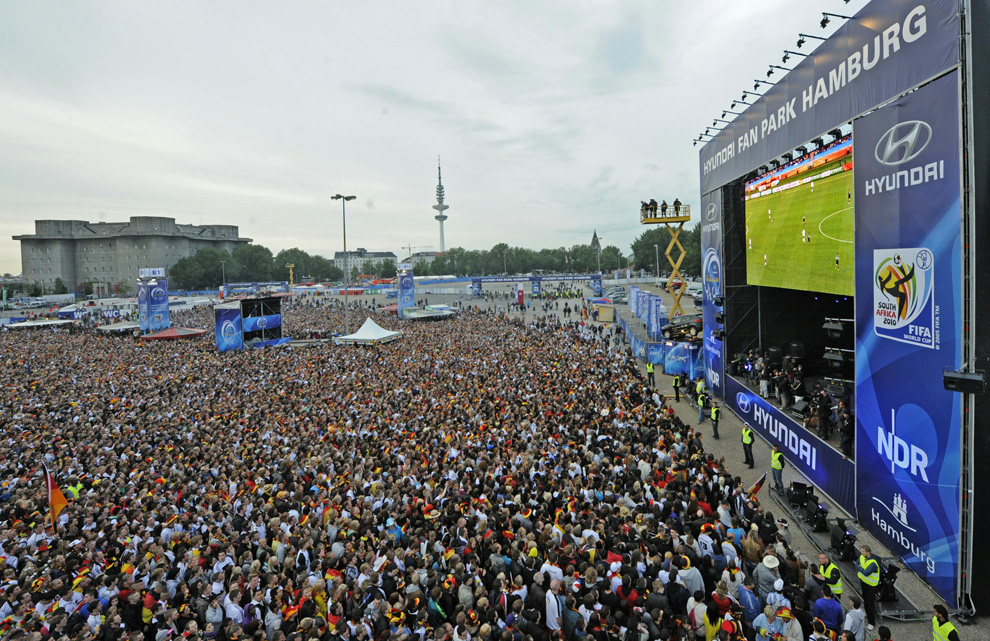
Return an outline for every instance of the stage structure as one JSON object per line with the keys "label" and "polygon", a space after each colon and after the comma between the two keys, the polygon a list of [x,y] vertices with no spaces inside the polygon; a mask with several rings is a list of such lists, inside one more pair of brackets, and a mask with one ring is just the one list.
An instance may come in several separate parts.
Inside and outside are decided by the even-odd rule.
{"label": "stage structure", "polygon": [[[990,564],[990,547],[974,545],[973,535],[990,522],[990,501],[974,492],[979,481],[990,481],[990,466],[974,467],[990,453],[985,375],[990,354],[990,298],[975,295],[990,286],[990,257],[984,247],[990,236],[990,153],[990,50],[972,35],[990,33],[990,3],[985,0],[873,0],[712,138],[700,152],[704,297],[704,365],[708,387],[770,444],[779,444],[791,464],[857,520],[954,608],[970,614],[990,606],[989,579],[976,569]],[[750,349],[760,349],[784,362],[825,371],[834,404],[851,410],[855,424],[855,464],[803,424],[802,417],[761,397],[725,362]]]}
{"label": "stage structure", "polygon": [[171,326],[170,321],[168,291],[168,282],[165,277],[165,268],[140,268],[137,283],[138,313],[139,328],[142,333],[167,329]]}
{"label": "stage structure", "polygon": [[[685,279],[681,276],[680,267],[686,253],[678,238],[685,223],[691,220],[690,205],[680,204],[676,206],[665,206],[660,210],[645,204],[641,208],[641,224],[664,224],[671,236],[671,240],[666,249],[664,254],[672,268],[671,274],[667,281],[667,288],[669,292],[671,283],[683,283]],[[680,302],[686,287],[679,286],[671,292],[673,299],[673,304],[668,312],[668,320],[672,321],[675,317],[685,314]],[[676,259],[671,256],[671,252],[675,247],[680,251]]]}
{"label": "stage structure", "polygon": [[215,315],[215,332],[217,349],[222,352],[247,348],[255,348],[287,343],[290,339],[284,336],[281,309],[282,297],[258,297],[244,299],[218,305],[214,307]]}

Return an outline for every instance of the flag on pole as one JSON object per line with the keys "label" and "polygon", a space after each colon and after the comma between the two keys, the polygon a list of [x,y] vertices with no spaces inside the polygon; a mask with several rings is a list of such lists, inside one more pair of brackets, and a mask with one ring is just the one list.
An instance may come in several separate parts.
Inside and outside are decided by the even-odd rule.
{"label": "flag on pole", "polygon": [[746,492],[747,497],[751,499],[761,490],[765,482],[768,474],[764,472],[760,479],[749,488]]}
{"label": "flag on pole", "polygon": [[68,505],[66,498],[56,484],[54,479],[46,465],[44,467],[50,515],[53,529],[56,527],[56,519],[61,511]]}

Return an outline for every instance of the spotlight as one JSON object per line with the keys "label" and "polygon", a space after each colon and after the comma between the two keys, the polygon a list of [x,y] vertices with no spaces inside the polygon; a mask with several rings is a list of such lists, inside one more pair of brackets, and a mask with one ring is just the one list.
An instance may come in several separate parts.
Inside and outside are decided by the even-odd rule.
{"label": "spotlight", "polygon": [[712,337],[717,340],[724,340],[724,330],[720,329],[719,329],[712,331]]}
{"label": "spotlight", "polygon": [[770,163],[769,163],[772,169],[776,169],[780,167],[780,162],[775,159],[776,160],[771,160]]}
{"label": "spotlight", "polygon": [[853,561],[857,557],[856,535],[859,533],[854,528],[847,526],[844,519],[836,519],[836,523],[832,527],[830,531],[830,549],[840,556],[840,561],[847,562]]}
{"label": "spotlight", "polygon": [[823,29],[827,27],[830,22],[830,17],[842,18],[848,20],[852,19],[851,17],[833,13],[823,12],[823,18],[820,24]]}
{"label": "spotlight", "polygon": [[725,114],[741,115],[741,114],[737,112],[731,111],[731,108],[735,106],[735,102],[733,102],[729,110],[724,110],[721,115],[722,119],[723,118],[727,115]]}
{"label": "spotlight", "polygon": [[745,103],[747,95],[751,95],[756,97],[760,97],[762,95],[747,91],[743,91],[742,95],[741,102]]}
{"label": "spotlight", "polygon": [[800,146],[795,148],[795,150],[798,154],[798,156],[802,156],[807,154],[808,150],[806,146]]}
{"label": "spotlight", "polygon": [[834,140],[836,140],[842,137],[842,133],[840,129],[836,128],[827,132],[829,136],[832,136]]}
{"label": "spotlight", "polygon": [[797,47],[800,48],[806,43],[806,39],[810,38],[823,41],[827,39],[825,38],[813,35],[801,33],[797,42]]}
{"label": "spotlight", "polygon": [[791,55],[797,55],[803,57],[807,57],[807,54],[802,53],[788,50],[784,50],[784,55],[782,59],[782,62],[786,63],[789,59]]}
{"label": "spotlight", "polygon": [[716,323],[720,324],[724,324],[725,320],[724,314],[721,310],[715,314],[715,319]]}
{"label": "spotlight", "polygon": [[792,507],[797,508],[803,507],[807,502],[810,493],[810,489],[808,485],[796,481],[791,483],[790,487],[786,490],[785,494],[788,501]]}
{"label": "spotlight", "polygon": [[812,527],[815,532],[824,532],[829,530],[827,523],[828,512],[830,508],[828,504],[813,496],[814,501],[807,504],[807,511],[809,515],[808,522]]}
{"label": "spotlight", "polygon": [[716,306],[721,307],[724,305],[724,298],[721,296],[716,296],[713,301]]}
{"label": "spotlight", "polygon": [[770,67],[767,73],[767,77],[770,77],[773,73],[775,69],[779,69],[784,71],[788,73],[791,69],[777,65],[770,65]]}
{"label": "spotlight", "polygon": [[810,140],[811,144],[813,144],[818,148],[820,148],[824,146],[824,141],[822,137],[817,137],[817,138]]}
{"label": "spotlight", "polygon": [[[713,128],[717,122],[721,122],[725,123],[730,124],[731,121],[724,120],[719,118],[715,118],[713,122]],[[726,112],[723,112],[723,116],[724,114]]]}
{"label": "spotlight", "polygon": [[783,154],[780,156],[784,159],[785,163],[789,162],[794,159],[793,158],[793,154],[790,152],[788,152]]}

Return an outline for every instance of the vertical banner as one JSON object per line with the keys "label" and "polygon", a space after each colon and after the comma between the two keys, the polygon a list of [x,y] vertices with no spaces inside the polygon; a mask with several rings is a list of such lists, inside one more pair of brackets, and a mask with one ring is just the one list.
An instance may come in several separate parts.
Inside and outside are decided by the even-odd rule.
{"label": "vertical banner", "polygon": [[946,75],[853,123],[856,227],[856,459],[858,520],[953,606],[956,602],[959,546],[961,395],[943,389],[942,372],[960,367],[961,279],[960,137],[957,71]]}
{"label": "vertical banner", "polygon": [[215,339],[218,350],[223,352],[242,348],[243,340],[241,321],[241,314],[239,304],[235,303],[228,306],[218,306],[215,310]]}
{"label": "vertical banner", "polygon": [[524,301],[524,289],[522,284],[518,284],[516,294],[516,301],[518,305],[523,305]]}
{"label": "vertical banner", "polygon": [[592,286],[592,290],[595,297],[600,297],[602,294],[602,279],[600,274],[597,274],[592,277],[591,282]]}
{"label": "vertical banner", "polygon": [[533,297],[539,297],[541,294],[541,278],[537,277],[531,277],[531,289]]}
{"label": "vertical banner", "polygon": [[715,298],[723,296],[722,281],[722,231],[721,190],[716,190],[702,196],[702,231],[701,238],[703,259],[702,276],[704,342],[704,362],[706,385],[717,396],[724,398],[723,382],[724,372],[723,341],[714,338],[714,331],[721,328],[714,317],[722,309],[715,305]]}
{"label": "vertical banner", "polygon": [[398,275],[398,291],[397,314],[400,319],[404,319],[404,310],[415,306],[414,274],[410,265],[407,269],[402,269]]}
{"label": "vertical banner", "polygon": [[154,331],[170,328],[168,289],[168,281],[164,278],[160,278],[148,282],[149,294],[148,329]]}
{"label": "vertical banner", "polygon": [[629,308],[634,314],[637,309],[639,290],[637,287],[630,286],[628,294],[628,304]]}
{"label": "vertical banner", "polygon": [[481,296],[481,283],[482,283],[481,279],[472,279],[472,295],[476,297]]}
{"label": "vertical banner", "polygon": [[138,310],[138,314],[139,328],[141,332],[145,332],[149,330],[150,303],[149,298],[149,286],[147,282],[142,280],[138,284],[137,288]]}

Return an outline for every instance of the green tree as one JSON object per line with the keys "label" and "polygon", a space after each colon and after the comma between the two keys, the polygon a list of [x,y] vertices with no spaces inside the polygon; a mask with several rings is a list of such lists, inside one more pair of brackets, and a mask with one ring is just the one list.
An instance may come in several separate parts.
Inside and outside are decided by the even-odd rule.
{"label": "green tree", "polygon": [[[670,242],[671,237],[665,226],[656,226],[647,230],[634,241],[631,246],[634,256],[633,266],[638,269],[645,269],[652,272],[656,270],[657,254],[659,253],[661,275],[668,275],[672,268],[670,263],[664,255]],[[678,238],[686,253],[680,268],[683,273],[691,275],[700,275],[702,262],[701,243],[701,225],[695,225],[695,227],[682,231]],[[676,260],[679,251],[675,246],[671,252],[671,257]]]}
{"label": "green tree", "polygon": [[199,289],[202,280],[203,274],[200,264],[193,255],[178,260],[169,270],[169,276],[172,282],[174,282],[178,289]]}
{"label": "green tree", "polygon": [[274,263],[274,258],[270,250],[264,246],[252,244],[241,244],[234,248],[231,255],[236,264],[236,271],[231,271],[231,265],[227,265],[226,275],[229,281],[256,282],[264,282],[271,281]]}
{"label": "green tree", "polygon": [[397,275],[396,265],[393,261],[387,260],[383,260],[378,263],[376,274],[379,278],[393,278]]}
{"label": "green tree", "polygon": [[54,294],[64,294],[68,293],[68,289],[65,284],[61,277],[56,277],[54,284]]}
{"label": "green tree", "polygon": [[116,284],[116,292],[118,296],[125,297],[131,294],[132,288],[131,282],[126,280],[122,280]]}
{"label": "green tree", "polygon": [[94,285],[93,281],[86,281],[80,284],[80,289],[81,293],[85,296],[89,296],[93,294],[94,289]]}
{"label": "green tree", "polygon": [[280,251],[275,257],[272,275],[275,280],[284,281],[289,281],[289,269],[285,266],[288,264],[294,264],[295,281],[298,282],[302,275],[311,275],[313,271],[311,264],[311,256],[306,252],[297,248],[288,249]]}

